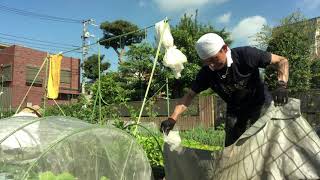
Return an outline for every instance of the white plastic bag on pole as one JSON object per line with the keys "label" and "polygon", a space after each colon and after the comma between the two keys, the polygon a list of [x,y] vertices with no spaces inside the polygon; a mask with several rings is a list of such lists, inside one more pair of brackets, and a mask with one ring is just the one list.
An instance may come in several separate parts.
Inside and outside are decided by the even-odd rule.
{"label": "white plastic bag on pole", "polygon": [[165,53],[163,61],[165,66],[170,68],[174,73],[175,78],[177,79],[181,77],[181,72],[184,68],[183,63],[187,62],[187,59],[185,55],[179,50],[174,45],[174,40],[170,31],[170,27],[168,23],[164,21],[159,21],[161,22],[156,23],[155,27],[156,29],[156,35],[158,43],[159,43],[161,38],[162,38],[162,44],[165,48]]}
{"label": "white plastic bag on pole", "polygon": [[156,33],[157,41],[157,45],[159,42],[162,35],[162,44],[167,50],[170,47],[174,46],[174,40],[171,33],[169,24],[163,20],[155,24]]}

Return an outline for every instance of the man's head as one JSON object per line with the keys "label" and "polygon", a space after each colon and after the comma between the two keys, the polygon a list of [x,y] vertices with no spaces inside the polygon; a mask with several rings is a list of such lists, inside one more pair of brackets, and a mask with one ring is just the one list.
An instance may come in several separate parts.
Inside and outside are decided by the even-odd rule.
{"label": "man's head", "polygon": [[223,68],[227,63],[227,58],[226,54],[228,50],[228,47],[220,36],[214,33],[207,33],[199,38],[199,39],[196,43],[196,49],[197,53],[201,59],[202,59],[204,64],[209,66],[210,69],[215,70],[219,70]]}

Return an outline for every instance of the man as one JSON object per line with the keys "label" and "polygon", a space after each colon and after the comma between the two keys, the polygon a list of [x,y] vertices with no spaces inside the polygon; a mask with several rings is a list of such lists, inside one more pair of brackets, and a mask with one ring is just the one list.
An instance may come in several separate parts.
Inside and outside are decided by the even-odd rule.
{"label": "man", "polygon": [[271,103],[272,98],[265,85],[260,78],[259,72],[259,68],[264,68],[271,64],[277,66],[278,78],[277,90],[275,90],[273,99],[276,106],[280,106],[286,104],[288,100],[288,92],[287,88],[288,76],[288,60],[281,56],[260,50],[253,47],[241,47],[230,50],[220,36],[214,33],[209,33],[202,36],[196,43],[196,49],[197,53],[202,60],[204,65],[197,75],[195,80],[193,81],[191,89],[184,96],[176,107],[171,117],[161,123],[161,131],[167,133],[172,130],[180,114],[184,112],[190,104],[193,98],[202,91],[210,88],[218,94],[227,104],[227,113],[225,125],[226,136],[225,147],[233,144],[244,132],[249,124],[252,124],[260,117],[261,111]]}

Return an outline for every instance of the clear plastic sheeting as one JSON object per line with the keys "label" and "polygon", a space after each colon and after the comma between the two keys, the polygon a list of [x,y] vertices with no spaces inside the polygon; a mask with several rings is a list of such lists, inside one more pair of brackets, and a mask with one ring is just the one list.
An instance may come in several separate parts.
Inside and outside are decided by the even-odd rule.
{"label": "clear plastic sheeting", "polygon": [[125,132],[113,127],[101,127],[94,125],[69,117],[47,117],[43,118],[25,117],[14,117],[0,120],[0,180],[23,179],[38,179],[49,174],[57,176],[66,173],[79,180],[131,180],[152,179],[152,175],[151,168],[146,155],[142,148],[138,145],[134,138]]}
{"label": "clear plastic sheeting", "polygon": [[301,115],[300,110],[300,101],[296,99],[290,99],[288,103],[282,107],[276,107],[272,104],[264,115],[251,127],[232,145],[227,147],[221,151],[212,152],[181,147],[170,151],[170,145],[165,143],[164,153],[166,176],[166,180],[185,179],[183,180],[200,179],[204,180],[219,179],[223,180],[254,179],[273,179],[277,180],[288,179],[320,179],[320,140],[316,133],[308,123]]}

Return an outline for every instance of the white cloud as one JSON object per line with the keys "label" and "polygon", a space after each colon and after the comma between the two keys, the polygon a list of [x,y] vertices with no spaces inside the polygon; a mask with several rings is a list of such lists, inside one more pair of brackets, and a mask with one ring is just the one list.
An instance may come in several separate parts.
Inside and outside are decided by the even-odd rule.
{"label": "white cloud", "polygon": [[302,6],[306,7],[306,8],[314,10],[312,9],[318,9],[316,8],[320,7],[320,0],[302,0]]}
{"label": "white cloud", "polygon": [[231,14],[231,12],[228,12],[218,17],[218,22],[221,23],[226,24],[230,22]]}
{"label": "white cloud", "polygon": [[146,3],[144,1],[140,0],[138,3],[139,7],[145,7],[146,5]]}
{"label": "white cloud", "polygon": [[162,11],[169,12],[184,10],[191,8],[195,9],[208,4],[219,4],[229,1],[227,0],[153,0],[156,4]]}
{"label": "white cloud", "polygon": [[235,41],[235,44],[240,45],[253,45],[254,43],[254,37],[256,33],[260,32],[263,26],[263,25],[267,24],[267,20],[263,17],[259,16],[251,16],[253,17],[249,17],[242,20],[232,29],[231,34],[232,39]]}

